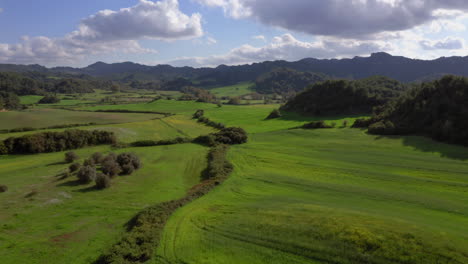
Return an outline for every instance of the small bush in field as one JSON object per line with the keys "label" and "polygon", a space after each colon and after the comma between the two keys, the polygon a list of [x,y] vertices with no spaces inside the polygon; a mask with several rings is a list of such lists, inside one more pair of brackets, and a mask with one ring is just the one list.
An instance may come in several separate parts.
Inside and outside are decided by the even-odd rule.
{"label": "small bush in field", "polygon": [[93,182],[96,178],[96,170],[94,167],[90,166],[84,166],[78,171],[77,175],[79,182],[83,184],[87,184]]}
{"label": "small bush in field", "polygon": [[69,152],[65,153],[65,160],[67,163],[71,163],[79,159],[79,156],[74,152]]}
{"label": "small bush in field", "polygon": [[102,160],[103,162],[104,156],[102,153],[98,152],[97,152],[93,154],[91,158],[95,164],[101,164]]}
{"label": "small bush in field", "polygon": [[103,161],[101,169],[102,169],[102,172],[112,178],[118,175],[122,172],[122,170],[119,164],[113,159],[109,159]]}
{"label": "small bush in field", "polygon": [[79,163],[74,163],[70,165],[69,168],[69,172],[73,173],[74,172],[78,171],[81,167],[81,164]]}
{"label": "small bush in field", "polygon": [[95,180],[96,186],[96,188],[101,189],[105,189],[110,187],[111,185],[111,179],[106,175],[102,173],[101,173],[97,175]]}
{"label": "small bush in field", "polygon": [[2,193],[8,191],[8,187],[5,185],[0,185],[0,193]]}
{"label": "small bush in field", "polygon": [[124,175],[128,175],[132,174],[135,170],[138,170],[141,166],[141,162],[139,158],[135,154],[131,153],[122,153],[118,155],[116,160],[117,162],[120,166],[122,170],[122,174]]}

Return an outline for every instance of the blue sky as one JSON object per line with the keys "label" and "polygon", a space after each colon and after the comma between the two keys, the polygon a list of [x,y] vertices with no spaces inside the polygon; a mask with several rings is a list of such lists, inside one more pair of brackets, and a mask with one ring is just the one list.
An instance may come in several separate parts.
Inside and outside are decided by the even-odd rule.
{"label": "blue sky", "polygon": [[151,65],[166,63],[178,66],[216,66],[220,64],[232,65],[279,59],[292,61],[307,57],[324,58],[336,58],[366,56],[373,52],[384,51],[392,54],[424,59],[429,59],[445,56],[467,56],[466,47],[468,20],[468,1],[448,0],[218,0],[83,0],[79,1],[63,0],[0,0],[0,63],[31,64],[36,63],[48,66],[84,66],[99,61],[112,62],[131,61]]}

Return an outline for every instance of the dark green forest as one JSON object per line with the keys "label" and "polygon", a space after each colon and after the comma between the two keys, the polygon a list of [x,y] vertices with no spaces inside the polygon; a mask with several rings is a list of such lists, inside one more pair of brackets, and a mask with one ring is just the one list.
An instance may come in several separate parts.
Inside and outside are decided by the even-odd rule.
{"label": "dark green forest", "polygon": [[263,75],[258,78],[255,82],[255,89],[258,93],[265,94],[285,94],[296,93],[304,90],[308,86],[331,78],[323,74],[307,72],[301,72],[291,69],[283,68],[279,68]]}

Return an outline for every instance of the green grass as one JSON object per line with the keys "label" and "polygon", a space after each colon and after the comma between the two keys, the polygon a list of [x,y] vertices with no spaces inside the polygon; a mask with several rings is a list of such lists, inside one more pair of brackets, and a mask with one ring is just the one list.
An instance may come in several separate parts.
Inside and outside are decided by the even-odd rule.
{"label": "green grass", "polygon": [[[72,129],[93,130],[102,130],[114,132],[119,142],[131,143],[140,140],[155,140],[172,139],[178,137],[189,137],[194,138],[201,135],[205,135],[214,132],[215,130],[205,125],[199,123],[187,116],[178,115],[160,119],[138,121],[127,123],[75,127]],[[10,137],[17,137],[29,134],[38,133],[39,131],[31,131],[27,132],[21,132],[4,134],[0,134],[0,140]],[[45,130],[39,130],[40,132],[49,131],[62,131],[67,129],[49,129]],[[153,116],[147,114],[148,117]]]}
{"label": "green grass", "polygon": [[468,196],[466,189],[468,185],[468,155],[465,148],[436,143],[428,139],[417,137],[374,137],[356,129],[324,129],[320,130],[294,130],[252,134],[249,143],[231,148],[229,158],[236,168],[231,178],[213,192],[181,209],[168,222],[157,260],[165,260],[169,263],[408,263],[468,263]]}
{"label": "green grass", "polygon": [[212,109],[218,107],[214,104],[203,103],[199,103],[192,101],[187,101],[165,100],[160,100],[153,102],[149,103],[112,105],[101,105],[89,107],[83,107],[79,109],[85,110],[89,110],[93,111],[100,110],[119,110],[142,111],[146,111],[161,112],[177,114],[184,114],[189,115],[194,113],[198,109]]}
{"label": "green grass", "polygon": [[142,121],[162,117],[161,115],[125,113],[126,114],[118,113],[103,113],[81,112],[56,109],[31,109],[33,110],[20,111],[0,112],[0,129],[8,129],[28,127],[41,128],[58,125],[73,124],[98,123],[96,124],[120,123],[124,123]]}
{"label": "green grass", "polygon": [[43,96],[32,95],[28,95],[26,96],[20,96],[20,103],[23,104],[36,104],[39,100],[43,98]]}
{"label": "green grass", "polygon": [[[142,161],[144,167],[130,176],[124,176],[114,179],[111,188],[101,191],[94,190],[92,185],[77,185],[74,178],[62,180],[57,176],[67,168],[67,164],[61,164],[65,153],[40,154],[32,156],[0,156],[0,183],[9,186],[9,191],[0,195],[0,253],[2,257],[1,263],[91,263],[105,250],[119,239],[125,230],[124,224],[145,207],[166,201],[183,197],[188,189],[199,182],[201,173],[206,166],[207,148],[191,144],[171,146],[127,149],[118,151],[128,151],[136,153]],[[96,151],[109,152],[108,146],[83,149],[76,152],[84,159]]]}
{"label": "green grass", "polygon": [[234,85],[221,87],[217,87],[212,89],[210,89],[210,92],[218,97],[225,97],[223,96],[232,97],[236,97],[248,94],[254,92],[250,87],[254,84],[250,82],[243,82],[245,83],[241,83]]}

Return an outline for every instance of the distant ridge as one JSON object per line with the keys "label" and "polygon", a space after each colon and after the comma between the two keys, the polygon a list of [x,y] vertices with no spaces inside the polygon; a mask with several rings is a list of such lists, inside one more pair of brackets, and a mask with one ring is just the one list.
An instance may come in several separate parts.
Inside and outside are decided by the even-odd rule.
{"label": "distant ridge", "polygon": [[368,57],[355,57],[351,59],[322,59],[306,58],[295,62],[279,61],[268,61],[246,65],[232,66],[221,65],[215,68],[174,67],[169,65],[150,66],[129,62],[108,64],[103,62],[97,62],[86,67],[82,68],[62,67],[48,68],[38,65],[24,65],[0,64],[0,71],[23,72],[35,71],[46,73],[86,74],[97,77],[110,78],[120,78],[140,80],[168,79],[178,77],[202,80],[214,80],[218,83],[231,83],[254,80],[260,75],[278,68],[289,68],[300,71],[321,73],[338,78],[359,79],[377,75],[383,75],[404,82],[410,82],[436,79],[443,75],[450,74],[468,77],[468,57],[443,57],[433,60],[426,60],[412,59],[400,56],[395,56],[382,52],[372,54]]}

